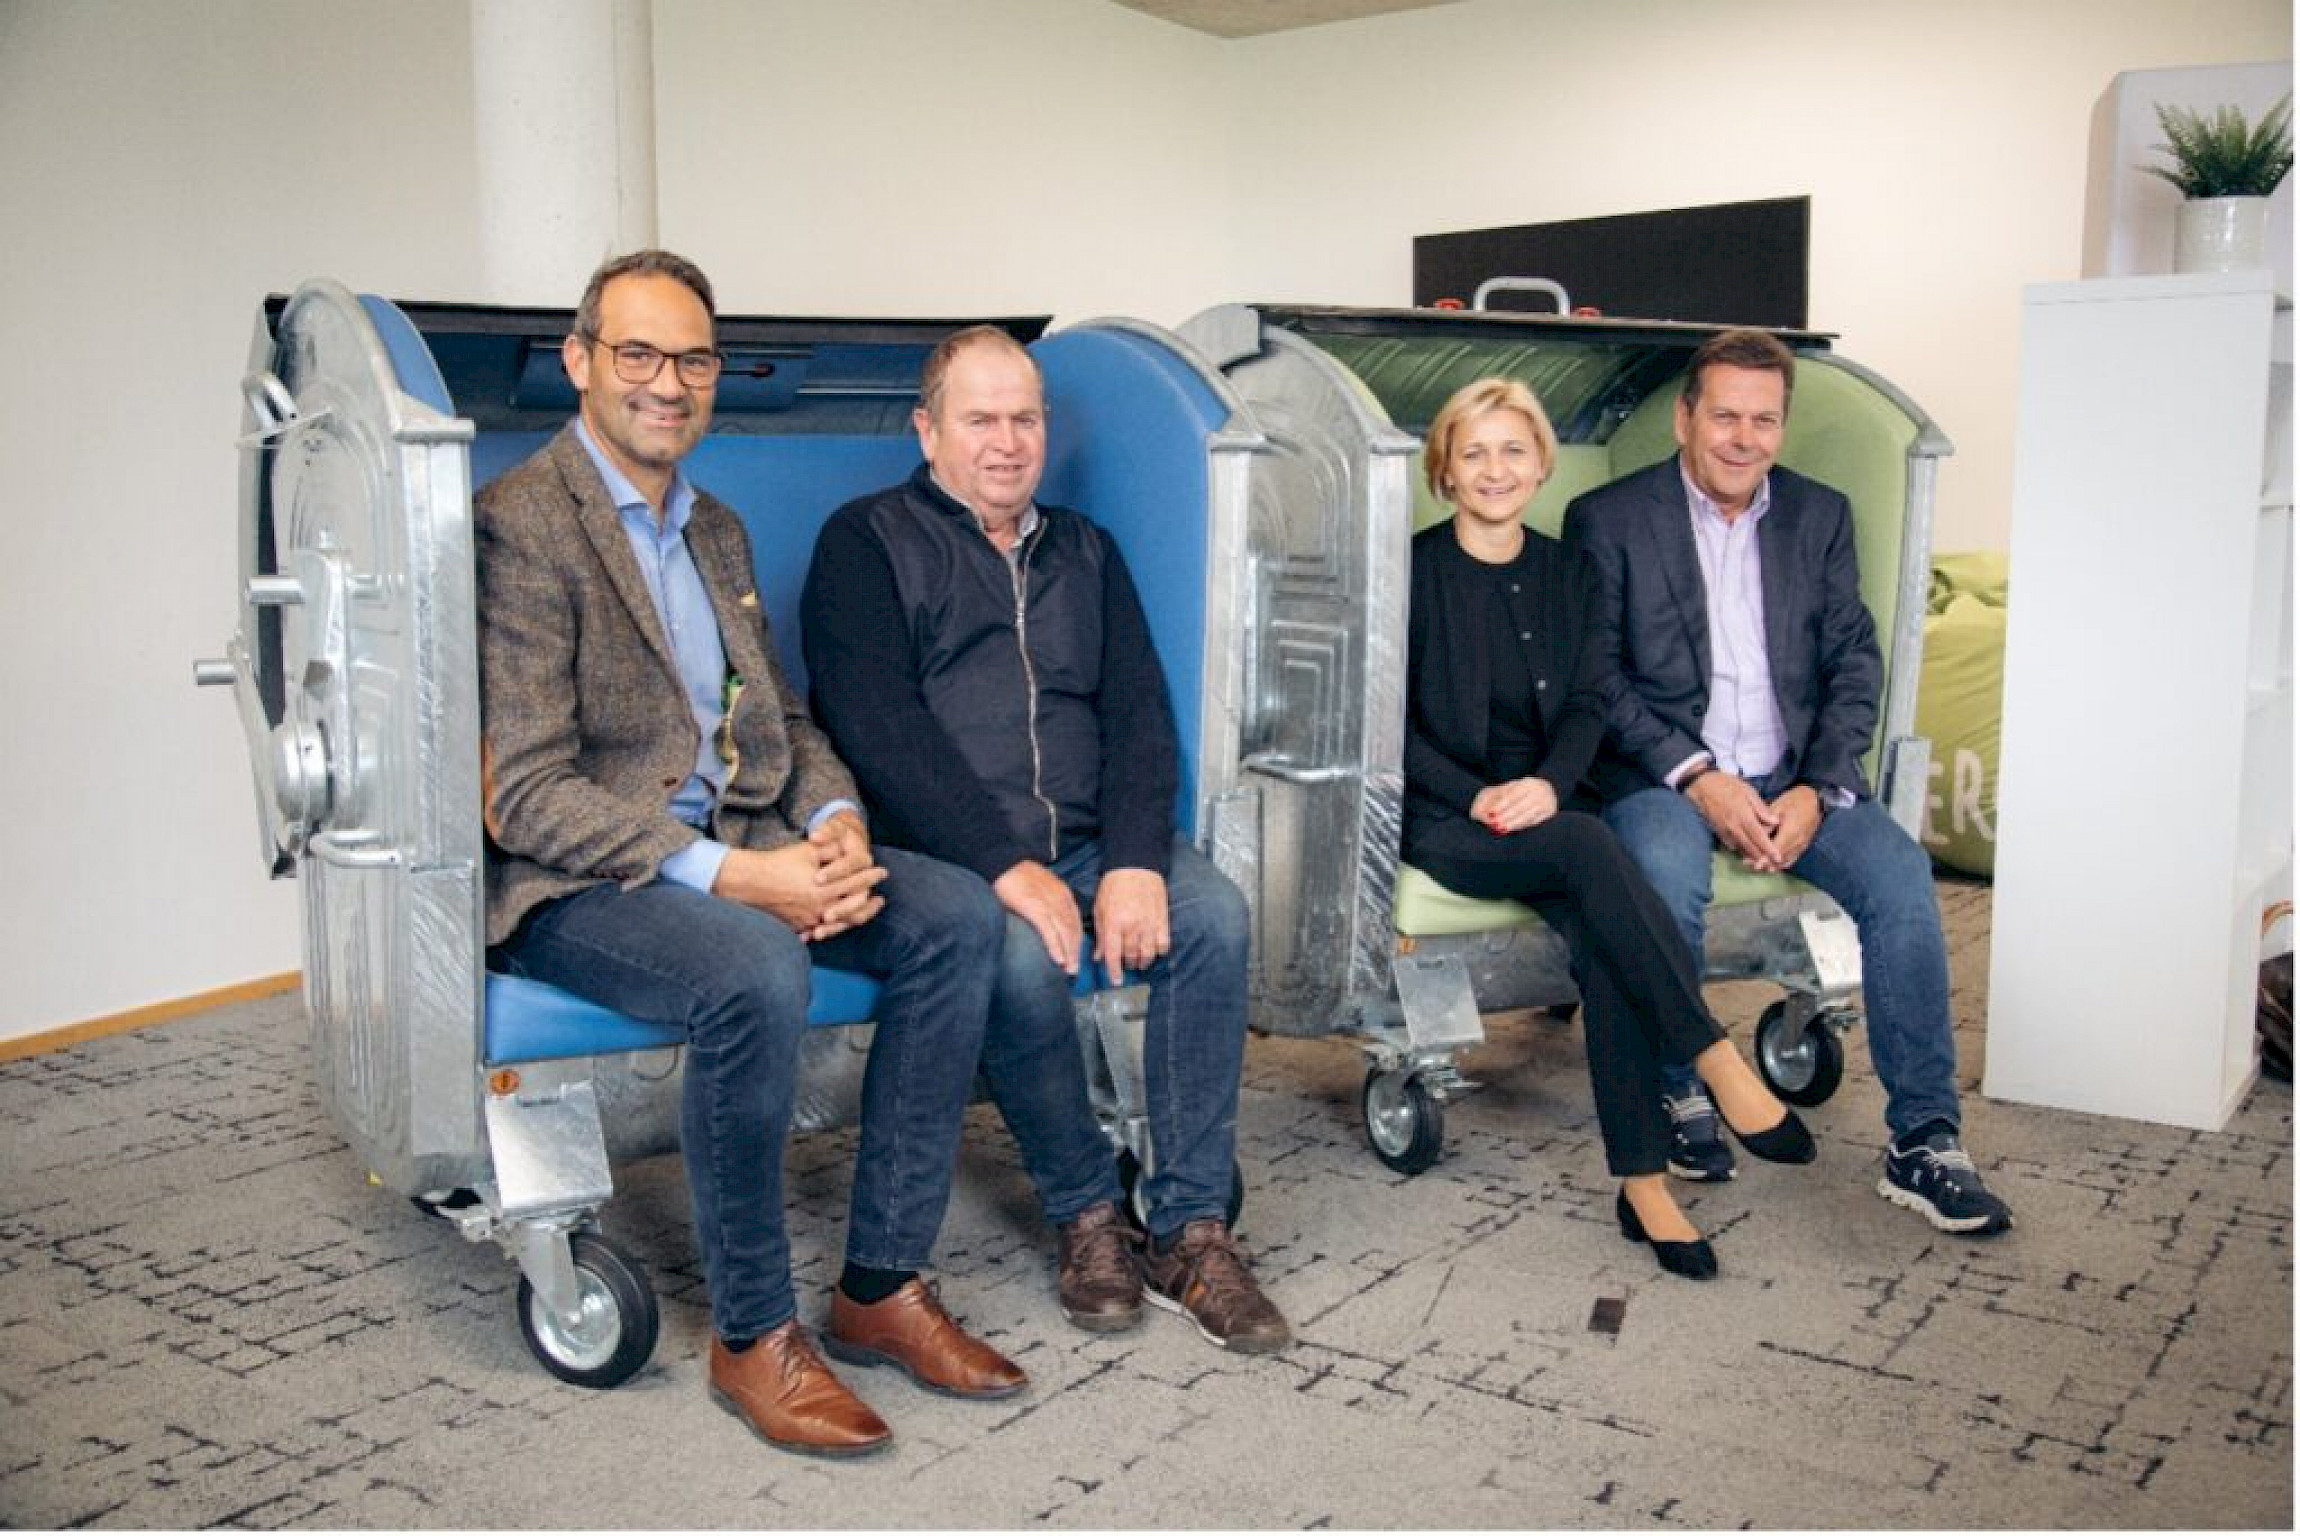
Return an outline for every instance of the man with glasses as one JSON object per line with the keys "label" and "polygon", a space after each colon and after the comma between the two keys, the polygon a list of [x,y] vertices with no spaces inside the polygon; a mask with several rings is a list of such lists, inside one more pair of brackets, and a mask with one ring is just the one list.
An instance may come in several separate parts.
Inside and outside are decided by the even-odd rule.
{"label": "man with glasses", "polygon": [[832,1301],[829,1346],[845,1360],[896,1365],[933,1390],[964,1397],[1006,1397],[1025,1386],[1023,1372],[950,1319],[920,1276],[942,1218],[1003,936],[1003,911],[985,883],[963,870],[871,843],[852,779],[785,679],[755,591],[750,543],[732,511],[688,482],[680,464],[707,430],[720,371],[710,283],[690,262],[649,250],[610,261],[592,277],[561,356],[582,403],[575,422],[476,497],[487,857],[487,933],[492,962],[634,1017],[679,1026],[686,1036],[681,1139],[711,1300],[710,1394],[770,1444],[811,1454],[852,1455],[884,1447],[890,1431],[827,1367],[796,1317],[782,1209],[782,1161],[814,960],[886,978],[865,1083],[845,1268]]}

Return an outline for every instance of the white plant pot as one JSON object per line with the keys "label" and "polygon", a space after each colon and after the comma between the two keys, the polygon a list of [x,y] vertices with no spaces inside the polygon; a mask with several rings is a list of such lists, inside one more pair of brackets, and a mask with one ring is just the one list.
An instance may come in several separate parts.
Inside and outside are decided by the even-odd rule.
{"label": "white plant pot", "polygon": [[2268,265],[2266,246],[2268,198],[2253,195],[2185,200],[2176,212],[2174,264],[2175,273],[2223,272],[2264,268]]}

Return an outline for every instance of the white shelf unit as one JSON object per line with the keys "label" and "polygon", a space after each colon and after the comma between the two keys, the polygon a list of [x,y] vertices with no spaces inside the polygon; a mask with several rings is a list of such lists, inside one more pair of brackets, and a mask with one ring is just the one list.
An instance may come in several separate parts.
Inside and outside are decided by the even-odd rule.
{"label": "white shelf unit", "polygon": [[1990,1097],[2217,1130],[2241,1103],[2257,1072],[2253,1023],[2262,908],[2292,887],[2293,807],[2291,308],[2266,272],[2041,283],[2025,291],[2014,488],[1985,1091]]}

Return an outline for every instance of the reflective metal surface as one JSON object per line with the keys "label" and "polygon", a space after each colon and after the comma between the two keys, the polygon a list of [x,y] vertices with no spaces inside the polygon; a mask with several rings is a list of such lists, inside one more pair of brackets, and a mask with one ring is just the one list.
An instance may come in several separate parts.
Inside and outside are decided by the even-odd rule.
{"label": "reflective metal surface", "polygon": [[1420,952],[1398,954],[1393,961],[1393,975],[1411,1046],[1418,1051],[1462,1048],[1483,1042],[1484,1036],[1478,1003],[1468,969],[1457,956]]}
{"label": "reflective metal surface", "polygon": [[240,698],[272,869],[301,876],[305,908],[305,986],[320,1090],[361,1158],[386,1185],[405,1193],[475,1184],[487,1171],[477,1092],[479,856],[477,710],[468,471],[469,427],[407,393],[367,311],[340,285],[316,281],[297,292],[272,326],[259,313],[243,395],[240,629],[215,677],[228,669]]}
{"label": "reflective metal surface", "polygon": [[612,1194],[612,1183],[597,1096],[587,1061],[534,1064],[519,1069],[520,1087],[512,1093],[490,1093],[484,1106],[500,1214],[509,1219],[594,1210]]}
{"label": "reflective metal surface", "polygon": [[1214,856],[1247,894],[1254,913],[1253,1024],[1276,1034],[1327,1034],[1354,993],[1386,992],[1401,793],[1405,556],[1411,500],[1407,477],[1416,442],[1390,428],[1342,368],[1297,338],[1262,328],[1250,312],[1233,307],[1199,316],[1180,335],[1221,367],[1266,439],[1243,509],[1214,509],[1217,517],[1242,515],[1244,600],[1238,628],[1208,642],[1234,647],[1244,690],[1236,722],[1239,774],[1217,808]]}
{"label": "reflective metal surface", "polygon": [[540,1343],[560,1362],[579,1371],[597,1370],[613,1357],[622,1336],[622,1314],[604,1280],[577,1265],[573,1267],[574,1305],[564,1313],[550,1304],[539,1287],[531,1295],[529,1321]]}

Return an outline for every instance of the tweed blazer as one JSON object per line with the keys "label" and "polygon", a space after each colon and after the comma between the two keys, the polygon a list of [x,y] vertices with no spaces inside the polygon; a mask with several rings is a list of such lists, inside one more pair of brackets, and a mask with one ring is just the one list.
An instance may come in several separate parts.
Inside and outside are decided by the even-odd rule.
{"label": "tweed blazer", "polygon": [[[700,743],[667,636],[615,504],[572,425],[474,498],[487,849],[487,942],[500,944],[534,906],[608,880],[635,887],[655,878],[663,860],[701,835],[671,814],[670,797],[692,771]],[[835,798],[860,798],[853,781],[785,678],[756,592],[750,542],[730,508],[698,491],[685,537],[715,613],[730,672],[742,685],[731,711],[731,770],[712,814],[711,835],[732,847],[766,849],[797,841],[812,814]]]}
{"label": "tweed blazer", "polygon": [[[1565,538],[1588,558],[1592,581],[1590,631],[1611,737],[1592,776],[1607,800],[1662,782],[1671,769],[1704,748],[1701,732],[1712,674],[1706,592],[1678,458],[1672,457],[1577,498],[1566,511]],[[1757,528],[1769,670],[1787,741],[1782,766],[1793,781],[1869,794],[1860,761],[1875,737],[1884,671],[1873,620],[1861,597],[1850,504],[1840,492],[1776,466],[1770,474],[1771,504]]]}

